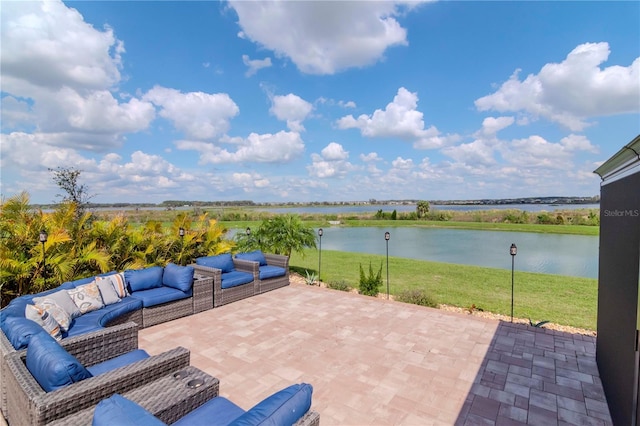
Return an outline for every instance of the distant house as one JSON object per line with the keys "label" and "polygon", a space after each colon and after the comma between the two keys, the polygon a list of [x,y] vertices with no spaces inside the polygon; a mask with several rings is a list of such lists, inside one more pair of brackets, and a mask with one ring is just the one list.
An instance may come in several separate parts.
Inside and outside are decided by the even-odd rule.
{"label": "distant house", "polygon": [[640,391],[640,358],[638,349],[640,344],[640,305],[639,301],[640,271],[640,134],[598,168],[595,172],[601,177],[599,270],[596,360],[614,425],[638,425],[640,420],[638,398]]}

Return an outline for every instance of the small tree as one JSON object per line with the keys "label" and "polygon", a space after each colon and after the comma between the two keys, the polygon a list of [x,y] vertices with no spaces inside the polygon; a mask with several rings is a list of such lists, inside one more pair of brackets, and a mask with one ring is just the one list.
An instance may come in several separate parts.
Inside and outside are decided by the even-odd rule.
{"label": "small tree", "polygon": [[379,289],[382,285],[382,262],[376,275],[374,272],[370,261],[369,269],[369,273],[366,277],[361,264],[360,265],[360,275],[359,290],[360,294],[376,297],[379,293]]}
{"label": "small tree", "polygon": [[428,201],[418,201],[416,209],[417,214],[418,218],[422,218],[428,214],[430,209],[430,205]]}
{"label": "small tree", "polygon": [[72,167],[67,168],[59,167],[55,169],[49,168],[49,171],[53,173],[53,179],[57,186],[64,191],[67,195],[58,194],[55,196],[62,198],[62,202],[70,202],[75,204],[78,218],[84,213],[90,199],[96,195],[90,194],[89,195],[87,186],[79,183],[79,178],[82,170],[76,169]]}
{"label": "small tree", "polygon": [[279,215],[273,218],[263,221],[258,229],[249,235],[242,233],[236,234],[236,239],[239,250],[243,251],[259,249],[265,252],[290,256],[293,251],[297,252],[304,256],[304,248],[316,248],[316,237],[312,228],[305,225],[298,215],[286,214],[288,215]]}

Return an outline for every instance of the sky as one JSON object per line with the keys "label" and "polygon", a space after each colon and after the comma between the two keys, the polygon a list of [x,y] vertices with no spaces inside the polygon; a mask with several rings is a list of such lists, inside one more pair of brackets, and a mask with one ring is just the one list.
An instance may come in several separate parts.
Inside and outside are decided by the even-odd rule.
{"label": "sky", "polygon": [[27,191],[33,204],[59,201],[50,169],[73,167],[82,171],[79,180],[98,203],[159,203],[166,200],[289,202],[413,199],[436,200],[599,195],[600,178],[592,172],[640,133],[640,2],[562,2],[224,1],[87,1],[1,1],[0,80],[1,97],[0,192],[2,199]]}

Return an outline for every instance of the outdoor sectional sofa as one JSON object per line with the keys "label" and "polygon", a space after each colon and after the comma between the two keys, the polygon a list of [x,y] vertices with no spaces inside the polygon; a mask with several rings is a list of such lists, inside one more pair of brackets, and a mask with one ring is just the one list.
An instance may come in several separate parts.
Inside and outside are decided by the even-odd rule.
{"label": "outdoor sectional sofa", "polygon": [[260,250],[247,253],[239,253],[234,257],[229,253],[213,256],[196,258],[196,263],[191,265],[198,274],[213,279],[213,304],[214,308],[268,291],[289,285],[289,279],[288,256],[272,254],[264,254]]}
{"label": "outdoor sectional sofa", "polygon": [[[303,383],[290,386],[268,397],[247,412],[229,400],[223,397],[217,397],[213,398],[176,421],[173,426],[206,425],[225,426],[230,425],[277,425],[318,426],[320,418],[318,412],[310,411],[312,392],[312,385]],[[166,425],[142,407],[134,402],[117,394],[97,404],[92,422],[93,426],[110,426],[116,424],[123,426],[131,425],[156,426]]]}
{"label": "outdoor sectional sofa", "polygon": [[100,337],[86,335],[86,343],[76,339],[67,339],[57,342],[47,333],[43,331],[32,336],[29,347],[6,355],[2,378],[6,388],[7,404],[10,409],[6,417],[10,425],[43,425],[95,405],[101,400],[117,393],[123,393],[144,385],[168,374],[188,367],[190,360],[189,350],[180,347],[151,357],[138,349],[137,325],[133,322],[100,330]]}
{"label": "outdoor sectional sofa", "polygon": [[[163,268],[158,266],[137,270],[129,270],[122,273],[109,273],[65,283],[54,289],[36,294],[21,296],[11,301],[0,313],[0,373],[5,371],[7,356],[28,346],[30,337],[45,328],[53,335],[65,341],[85,341],[77,338],[86,335],[99,340],[103,329],[131,321],[142,328],[192,314],[212,298],[212,278],[193,280],[193,268],[170,264]],[[6,418],[8,414],[6,379],[0,383],[0,407]]]}

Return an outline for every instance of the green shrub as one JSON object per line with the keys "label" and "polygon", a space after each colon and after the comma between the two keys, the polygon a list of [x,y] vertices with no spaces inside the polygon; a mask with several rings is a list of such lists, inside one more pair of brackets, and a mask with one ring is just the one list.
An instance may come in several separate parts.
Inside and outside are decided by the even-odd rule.
{"label": "green shrub", "polygon": [[365,295],[372,296],[377,296],[379,292],[379,288],[382,284],[382,261],[380,267],[376,275],[374,274],[373,267],[370,261],[369,270],[369,275],[365,277],[365,274],[361,264],[360,265],[360,276],[359,289],[360,293]]}
{"label": "green shrub", "polygon": [[329,282],[327,285],[328,288],[341,291],[349,291],[351,290],[351,286],[345,281],[343,280],[339,280],[341,281],[337,281]]}
{"label": "green shrub", "polygon": [[308,270],[305,270],[306,275],[305,279],[305,283],[308,285],[315,285],[315,284],[318,280],[318,276],[313,272],[311,273],[310,274]]}
{"label": "green shrub", "polygon": [[395,300],[406,303],[410,303],[422,306],[437,307],[438,305],[434,298],[423,289],[409,289],[403,291],[395,297]]}

